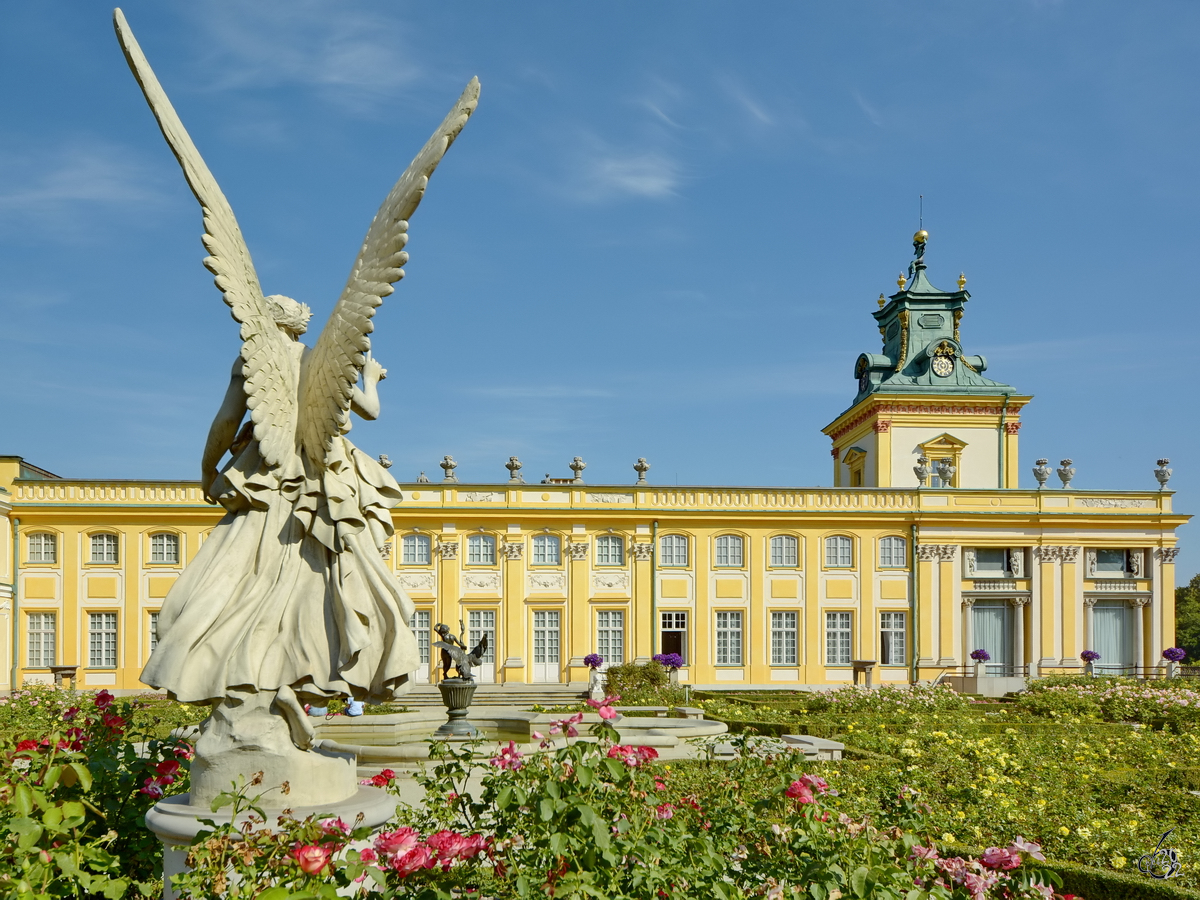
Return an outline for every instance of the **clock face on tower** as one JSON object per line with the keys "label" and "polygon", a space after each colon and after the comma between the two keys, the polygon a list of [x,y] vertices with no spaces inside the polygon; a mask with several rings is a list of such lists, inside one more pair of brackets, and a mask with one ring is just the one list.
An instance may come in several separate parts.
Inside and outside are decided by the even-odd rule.
{"label": "clock face on tower", "polygon": [[935,356],[932,361],[931,367],[935,375],[942,377],[947,377],[953,373],[954,367],[954,363],[953,359],[945,356]]}

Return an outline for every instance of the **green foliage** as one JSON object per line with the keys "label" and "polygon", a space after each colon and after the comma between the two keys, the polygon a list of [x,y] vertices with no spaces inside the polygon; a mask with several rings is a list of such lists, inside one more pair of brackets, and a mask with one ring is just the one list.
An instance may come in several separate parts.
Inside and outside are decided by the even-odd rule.
{"label": "green foliage", "polygon": [[640,664],[629,662],[607,667],[605,674],[606,694],[620,697],[622,705],[651,705],[676,706],[685,704],[686,693],[684,688],[671,682],[670,675],[665,667],[655,662]]}
{"label": "green foliage", "polygon": [[1188,652],[1184,665],[1200,665],[1200,574],[1196,574],[1187,585],[1177,587],[1175,591],[1175,645],[1183,648]]}

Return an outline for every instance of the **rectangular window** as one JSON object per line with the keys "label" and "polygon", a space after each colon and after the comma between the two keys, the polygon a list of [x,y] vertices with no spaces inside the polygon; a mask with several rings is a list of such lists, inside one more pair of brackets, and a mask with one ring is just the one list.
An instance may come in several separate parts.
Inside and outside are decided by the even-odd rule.
{"label": "rectangular window", "polygon": [[56,563],[56,536],[52,533],[36,533],[28,536],[28,562],[33,563]]}
{"label": "rectangular window", "polygon": [[660,652],[664,654],[676,653],[687,662],[688,658],[687,649],[687,612],[683,611],[661,612]]}
{"label": "rectangular window", "polygon": [[882,612],[881,616],[880,635],[880,664],[885,665],[904,665],[906,661],[906,612]]}
{"label": "rectangular window", "polygon": [[659,566],[688,566],[688,538],[683,535],[666,535],[661,538],[660,543]]}
{"label": "rectangular window", "polygon": [[403,537],[401,545],[401,563],[409,565],[424,565],[429,564],[431,556],[431,541],[428,536],[411,534]]}
{"label": "rectangular window", "polygon": [[488,565],[495,564],[496,559],[495,550],[495,540],[492,536],[480,535],[473,535],[468,538],[468,553],[467,560],[468,564],[479,564]]}
{"label": "rectangular window", "polygon": [[828,537],[825,542],[825,565],[829,568],[848,568],[853,566],[852,551],[852,542],[850,537],[841,535]]}
{"label": "rectangular window", "polygon": [[736,535],[724,535],[716,539],[715,565],[722,567],[741,567],[743,563],[743,541],[741,537]]}
{"label": "rectangular window", "polygon": [[624,538],[610,534],[596,538],[596,565],[624,565]]}
{"label": "rectangular window", "polygon": [[606,665],[624,663],[624,611],[598,611],[597,616],[597,652],[604,660]]}
{"label": "rectangular window", "polygon": [[55,665],[56,613],[32,613],[27,616],[28,642],[27,665],[32,668],[43,668]]}
{"label": "rectangular window", "polygon": [[826,612],[826,665],[833,666],[845,666],[851,664],[852,652],[852,634],[851,630],[852,612]]}
{"label": "rectangular window", "polygon": [[151,553],[150,562],[155,563],[162,563],[177,564],[179,560],[179,539],[177,535],[169,533],[159,533],[151,536]]}
{"label": "rectangular window", "polygon": [[538,535],[533,538],[532,547],[532,562],[536,565],[558,565],[561,559],[560,550],[560,540],[557,536],[549,535]]}
{"label": "rectangular window", "polygon": [[1122,549],[1097,549],[1096,554],[1096,573],[1124,574],[1128,570],[1127,563],[1127,552]]}
{"label": "rectangular window", "polygon": [[881,568],[901,568],[907,566],[907,541],[902,537],[889,536],[881,539],[879,546],[879,564]]}
{"label": "rectangular window", "polygon": [[722,665],[741,666],[743,657],[742,648],[742,612],[738,611],[716,612],[716,665]]}
{"label": "rectangular window", "polygon": [[91,550],[90,563],[115,563],[119,562],[118,553],[118,538],[116,534],[101,533],[92,535],[90,539],[90,546]]}
{"label": "rectangular window", "polygon": [[89,646],[88,667],[93,668],[115,668],[117,664],[117,613],[89,613]]}
{"label": "rectangular window", "polygon": [[998,576],[1004,576],[1007,572],[1007,550],[995,548],[975,548],[975,574],[982,574]]}
{"label": "rectangular window", "polygon": [[793,666],[798,664],[798,614],[794,612],[771,612],[771,666]]}
{"label": "rectangular window", "polygon": [[158,640],[159,617],[161,613],[155,612],[149,613],[149,648],[151,652],[156,651]]}
{"label": "rectangular window", "polygon": [[419,611],[414,612],[409,624],[417,641],[419,661],[423,666],[428,666],[430,661],[431,635],[431,611]]}
{"label": "rectangular window", "polygon": [[534,626],[533,661],[535,666],[557,664],[560,660],[560,614],[558,610],[534,611]]}
{"label": "rectangular window", "polygon": [[795,536],[787,535],[779,535],[771,538],[770,545],[770,564],[774,567],[796,567],[798,563],[798,540]]}
{"label": "rectangular window", "polygon": [[482,664],[492,664],[495,660],[495,646],[496,612],[492,610],[476,610],[468,612],[468,650],[473,649],[486,633],[488,640],[488,645],[482,660]]}

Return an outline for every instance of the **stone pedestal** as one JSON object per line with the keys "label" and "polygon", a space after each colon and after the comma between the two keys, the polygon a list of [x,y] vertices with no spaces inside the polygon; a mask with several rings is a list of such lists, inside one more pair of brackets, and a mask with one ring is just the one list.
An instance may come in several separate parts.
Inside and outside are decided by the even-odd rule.
{"label": "stone pedestal", "polygon": [[478,730],[466,720],[471,702],[477,687],[475,682],[459,678],[452,678],[441,681],[438,686],[448,713],[448,720],[436,730],[435,735],[449,738],[470,739],[478,736]]}
{"label": "stone pedestal", "polygon": [[590,699],[601,700],[606,696],[605,691],[605,675],[596,668],[589,669],[589,680],[588,691]]}
{"label": "stone pedestal", "polygon": [[[161,800],[146,815],[146,825],[163,843],[164,900],[176,900],[177,895],[171,887],[171,877],[186,872],[186,858],[189,845],[199,832],[208,828],[199,820],[208,819],[220,824],[231,822],[232,815],[228,807],[214,813],[208,804],[192,805],[190,793]],[[321,819],[341,817],[346,823],[353,823],[359,815],[363,815],[362,825],[376,829],[392,817],[396,808],[396,799],[379,788],[360,786],[354,795],[340,802],[310,806],[278,806],[262,804],[267,817],[266,827],[274,827],[278,816],[284,808],[289,808],[295,817],[302,820],[312,814]],[[249,813],[243,813],[237,821],[244,822]]]}

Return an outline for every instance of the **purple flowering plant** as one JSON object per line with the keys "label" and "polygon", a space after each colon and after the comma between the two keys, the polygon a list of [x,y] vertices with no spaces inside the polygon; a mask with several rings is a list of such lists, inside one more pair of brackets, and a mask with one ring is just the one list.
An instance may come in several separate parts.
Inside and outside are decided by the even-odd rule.
{"label": "purple flowering plant", "polygon": [[685,663],[681,655],[677,653],[661,653],[653,655],[652,659],[665,667],[669,669],[678,669],[683,667]]}
{"label": "purple flowering plant", "polygon": [[584,657],[583,661],[586,666],[593,669],[597,669],[604,664],[604,659],[598,653],[590,653]]}
{"label": "purple flowering plant", "polygon": [[1171,662],[1179,663],[1183,661],[1187,654],[1183,648],[1179,647],[1172,647],[1164,650],[1162,654],[1163,658]]}
{"label": "purple flowering plant", "polygon": [[1101,657],[1099,653],[1093,650],[1085,650],[1080,654],[1080,658],[1085,662],[1094,662],[1100,659]]}
{"label": "purple flowering plant", "polygon": [[971,652],[970,658],[978,662],[988,662],[991,658],[987,650],[980,648]]}

